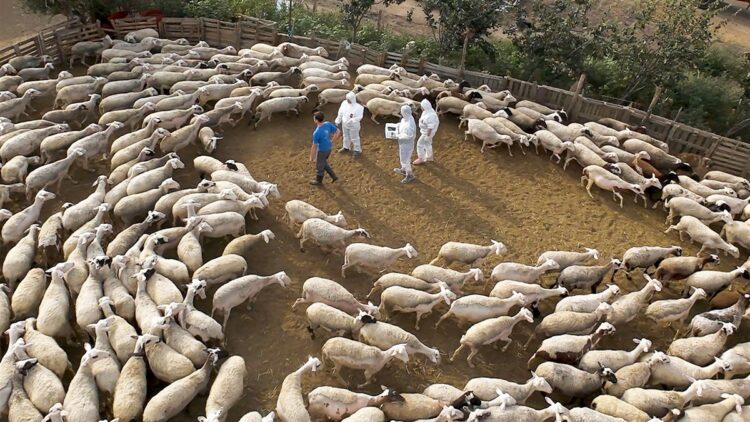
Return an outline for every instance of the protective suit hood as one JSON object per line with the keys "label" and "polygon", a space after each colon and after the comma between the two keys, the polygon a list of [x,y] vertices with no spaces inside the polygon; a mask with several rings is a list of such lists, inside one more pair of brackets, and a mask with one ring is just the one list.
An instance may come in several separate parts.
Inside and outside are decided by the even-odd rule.
{"label": "protective suit hood", "polygon": [[348,101],[352,104],[356,104],[357,103],[356,98],[356,96],[354,92],[348,92],[345,97],[347,101]]}
{"label": "protective suit hood", "polygon": [[422,99],[421,103],[420,104],[423,111],[424,112],[429,112],[433,111],[432,105],[431,105],[430,101],[426,99]]}
{"label": "protective suit hood", "polygon": [[405,118],[407,118],[412,116],[412,110],[410,106],[408,105],[403,105],[401,108],[401,116]]}

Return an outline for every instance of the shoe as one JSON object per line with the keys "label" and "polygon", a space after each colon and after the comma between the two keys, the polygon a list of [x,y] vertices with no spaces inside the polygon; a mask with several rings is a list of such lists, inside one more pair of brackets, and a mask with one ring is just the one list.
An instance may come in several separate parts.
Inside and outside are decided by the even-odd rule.
{"label": "shoe", "polygon": [[353,160],[354,159],[356,159],[360,158],[361,154],[362,153],[358,151],[354,151],[352,155]]}
{"label": "shoe", "polygon": [[338,176],[334,175],[335,176],[331,176],[332,182],[333,183],[334,183],[339,180]]}
{"label": "shoe", "polygon": [[419,158],[417,159],[412,163],[415,165],[420,165],[426,162],[420,158]]}
{"label": "shoe", "polygon": [[322,182],[323,180],[323,176],[316,176],[316,178],[308,182],[310,185],[319,186],[323,184]]}
{"label": "shoe", "polygon": [[406,174],[404,170],[400,168],[394,168],[393,171],[398,174],[403,175],[405,176]]}
{"label": "shoe", "polygon": [[400,182],[404,184],[409,183],[415,180],[416,179],[413,175],[409,174]]}
{"label": "shoe", "polygon": [[338,153],[347,153],[351,151],[347,148],[344,147],[340,149],[339,148]]}

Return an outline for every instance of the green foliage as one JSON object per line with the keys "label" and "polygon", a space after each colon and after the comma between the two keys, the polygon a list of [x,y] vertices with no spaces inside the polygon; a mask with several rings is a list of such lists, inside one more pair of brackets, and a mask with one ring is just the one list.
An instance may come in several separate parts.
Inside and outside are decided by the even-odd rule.
{"label": "green foliage", "polygon": [[612,33],[614,29],[606,16],[597,24],[591,23],[589,14],[594,1],[586,0],[572,2],[568,0],[555,0],[550,4],[543,2],[534,2],[530,10],[520,9],[517,15],[517,25],[509,31],[514,45],[523,53],[530,71],[529,77],[555,80],[576,78],[582,72],[589,57],[602,57],[607,52]]}
{"label": "green foliage", "polygon": [[422,6],[428,24],[432,30],[433,36],[443,53],[447,53],[459,47],[463,42],[466,31],[470,30],[473,34],[470,38],[471,43],[481,44],[486,36],[499,27],[501,23],[500,19],[509,6],[508,0],[421,0]]}
{"label": "green foliage", "polygon": [[717,26],[711,22],[719,10],[715,8],[701,11],[696,0],[641,0],[636,6],[631,19],[619,23],[613,38],[617,53],[613,58],[618,64],[619,71],[625,79],[625,91],[622,95],[626,98],[656,84],[663,86],[675,83],[682,73],[693,68],[705,55],[713,40],[713,29]]}
{"label": "green foliage", "polygon": [[707,128],[723,133],[733,125],[736,118],[735,111],[744,93],[744,89],[739,82],[720,76],[705,75],[695,72],[691,72],[676,83],[662,103],[661,111],[675,110],[683,107],[680,120],[692,126]]}
{"label": "green foliage", "polygon": [[350,40],[353,42],[357,42],[357,34],[363,19],[376,4],[387,6],[394,4],[401,4],[406,0],[339,0],[339,9],[341,13],[341,17],[346,26],[350,29],[351,36]]}

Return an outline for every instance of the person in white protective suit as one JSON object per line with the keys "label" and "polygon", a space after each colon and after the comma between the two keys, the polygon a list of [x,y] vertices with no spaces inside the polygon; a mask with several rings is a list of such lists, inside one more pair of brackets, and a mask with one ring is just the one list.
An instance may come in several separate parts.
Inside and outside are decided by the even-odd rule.
{"label": "person in white protective suit", "polygon": [[360,126],[364,111],[364,107],[357,102],[355,92],[350,92],[346,94],[346,99],[341,103],[335,123],[341,126],[343,137],[343,147],[337,151],[340,153],[346,153],[353,150],[353,158],[358,158],[362,152],[360,136]]}
{"label": "person in white protective suit", "polygon": [[421,102],[422,113],[419,120],[420,137],[417,142],[417,160],[415,160],[413,164],[418,165],[435,160],[434,159],[432,145],[433,138],[439,126],[439,118],[437,114],[434,110],[429,100],[423,99]]}
{"label": "person in white protective suit", "polygon": [[404,176],[402,183],[408,183],[415,180],[411,164],[411,159],[414,149],[414,143],[416,136],[416,124],[412,114],[411,107],[404,104],[401,108],[401,114],[402,118],[397,127],[397,131],[399,150],[400,168],[395,168],[393,171]]}

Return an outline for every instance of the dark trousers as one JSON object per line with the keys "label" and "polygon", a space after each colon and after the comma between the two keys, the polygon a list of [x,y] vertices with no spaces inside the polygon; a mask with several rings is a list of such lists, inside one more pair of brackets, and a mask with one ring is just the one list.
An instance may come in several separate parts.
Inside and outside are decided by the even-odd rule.
{"label": "dark trousers", "polygon": [[328,163],[328,159],[332,151],[318,151],[316,161],[316,173],[317,177],[321,178],[324,176],[324,172],[329,174],[332,179],[336,178],[334,171]]}

